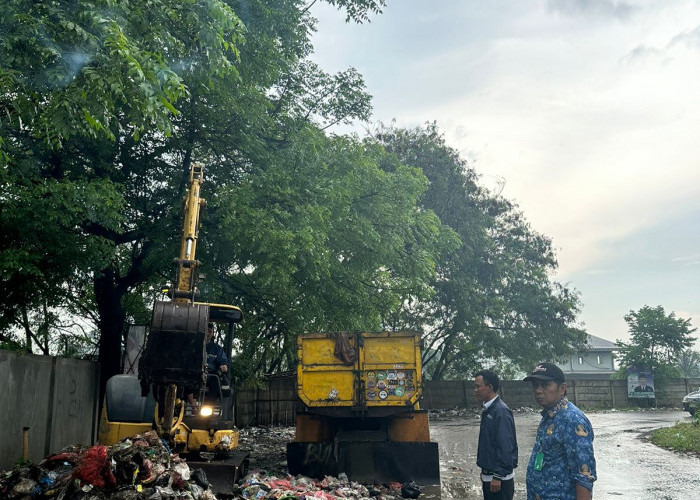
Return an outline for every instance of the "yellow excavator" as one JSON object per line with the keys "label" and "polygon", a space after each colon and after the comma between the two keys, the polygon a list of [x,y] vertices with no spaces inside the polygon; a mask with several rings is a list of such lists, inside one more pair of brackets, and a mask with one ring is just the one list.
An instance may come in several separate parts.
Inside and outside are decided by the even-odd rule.
{"label": "yellow excavator", "polygon": [[[207,373],[206,335],[209,327],[216,325],[224,337],[224,353],[230,355],[233,338],[234,325],[242,320],[242,311],[236,306],[196,301],[199,263],[196,259],[200,212],[206,201],[199,196],[204,170],[201,164],[193,163],[190,170],[189,189],[185,201],[183,230],[179,258],[175,259],[176,275],[173,287],[166,290],[170,300],[155,301],[149,333],[138,367],[138,375],[117,375],[108,380],[100,425],[99,440],[102,444],[111,445],[124,438],[153,429],[170,445],[172,450],[186,457],[191,467],[204,469],[215,493],[230,493],[234,484],[247,472],[248,454],[237,450],[239,433],[234,425],[233,398],[227,382],[219,373]],[[186,395],[196,396],[197,405],[188,404]]]}

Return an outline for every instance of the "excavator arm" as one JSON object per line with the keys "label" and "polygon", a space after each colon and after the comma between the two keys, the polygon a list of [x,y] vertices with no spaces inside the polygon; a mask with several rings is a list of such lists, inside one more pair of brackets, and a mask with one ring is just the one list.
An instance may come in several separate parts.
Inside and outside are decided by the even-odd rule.
{"label": "excavator arm", "polygon": [[180,420],[175,415],[184,413],[183,392],[198,392],[205,381],[206,353],[205,349],[207,326],[209,319],[209,305],[201,303],[196,304],[198,271],[200,263],[196,258],[196,251],[200,221],[200,213],[205,201],[200,195],[204,171],[203,166],[196,162],[191,165],[188,191],[184,201],[184,215],[179,257],[174,260],[176,271],[174,285],[168,292],[171,301],[156,301],[146,347],[139,363],[139,377],[143,396],[152,389],[156,402],[155,423],[159,433],[166,437],[170,436]]}
{"label": "excavator arm", "polygon": [[176,286],[172,293],[172,297],[176,303],[193,303],[197,292],[196,283],[200,262],[195,258],[200,222],[200,212],[207,202],[200,195],[200,190],[203,179],[203,166],[198,163],[193,163],[190,172],[188,193],[185,199],[183,227],[179,259],[175,259],[176,269]]}

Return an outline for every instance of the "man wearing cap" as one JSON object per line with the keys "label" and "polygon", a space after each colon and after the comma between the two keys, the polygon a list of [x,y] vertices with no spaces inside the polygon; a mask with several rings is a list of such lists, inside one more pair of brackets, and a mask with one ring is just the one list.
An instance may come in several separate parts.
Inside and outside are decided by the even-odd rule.
{"label": "man wearing cap", "polygon": [[564,374],[559,367],[551,363],[539,363],[524,380],[531,382],[534,396],[538,404],[543,408],[541,421],[538,428],[534,446],[527,469],[526,482],[528,500],[547,500],[551,499],[574,500],[591,500],[593,483],[596,479],[596,466],[593,448],[593,430],[589,421],[582,411],[569,401],[566,396],[567,386]]}
{"label": "man wearing cap", "polygon": [[518,463],[518,450],[515,427],[512,412],[497,394],[500,384],[499,378],[493,371],[483,370],[475,374],[474,384],[476,397],[483,403],[483,411],[481,417],[477,457],[477,466],[481,468],[482,491],[485,500],[512,500],[514,493],[514,470]]}

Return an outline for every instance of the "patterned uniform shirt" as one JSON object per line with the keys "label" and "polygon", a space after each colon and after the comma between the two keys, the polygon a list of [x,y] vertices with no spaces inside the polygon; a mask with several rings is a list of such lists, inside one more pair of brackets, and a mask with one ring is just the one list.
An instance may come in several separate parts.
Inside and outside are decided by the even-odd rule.
{"label": "patterned uniform shirt", "polygon": [[[587,417],[565,397],[551,408],[542,412],[542,419],[539,425],[533,450],[528,466],[526,480],[528,500],[576,500],[576,482],[591,490],[596,479],[596,468],[593,447],[593,429]],[[535,470],[535,463],[538,452],[544,454],[541,470]]]}

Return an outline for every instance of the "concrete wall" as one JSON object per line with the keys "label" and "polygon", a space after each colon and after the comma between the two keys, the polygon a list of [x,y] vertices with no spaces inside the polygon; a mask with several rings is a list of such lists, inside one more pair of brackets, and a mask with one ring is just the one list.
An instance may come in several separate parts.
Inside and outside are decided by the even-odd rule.
{"label": "concrete wall", "polygon": [[36,463],[48,455],[59,451],[67,445],[79,443],[89,445],[94,441],[97,418],[96,411],[97,370],[93,362],[33,355],[19,355],[13,352],[0,350],[0,380],[3,386],[0,395],[0,469],[7,469],[18,459],[23,457],[23,429],[28,427],[28,458]]}

